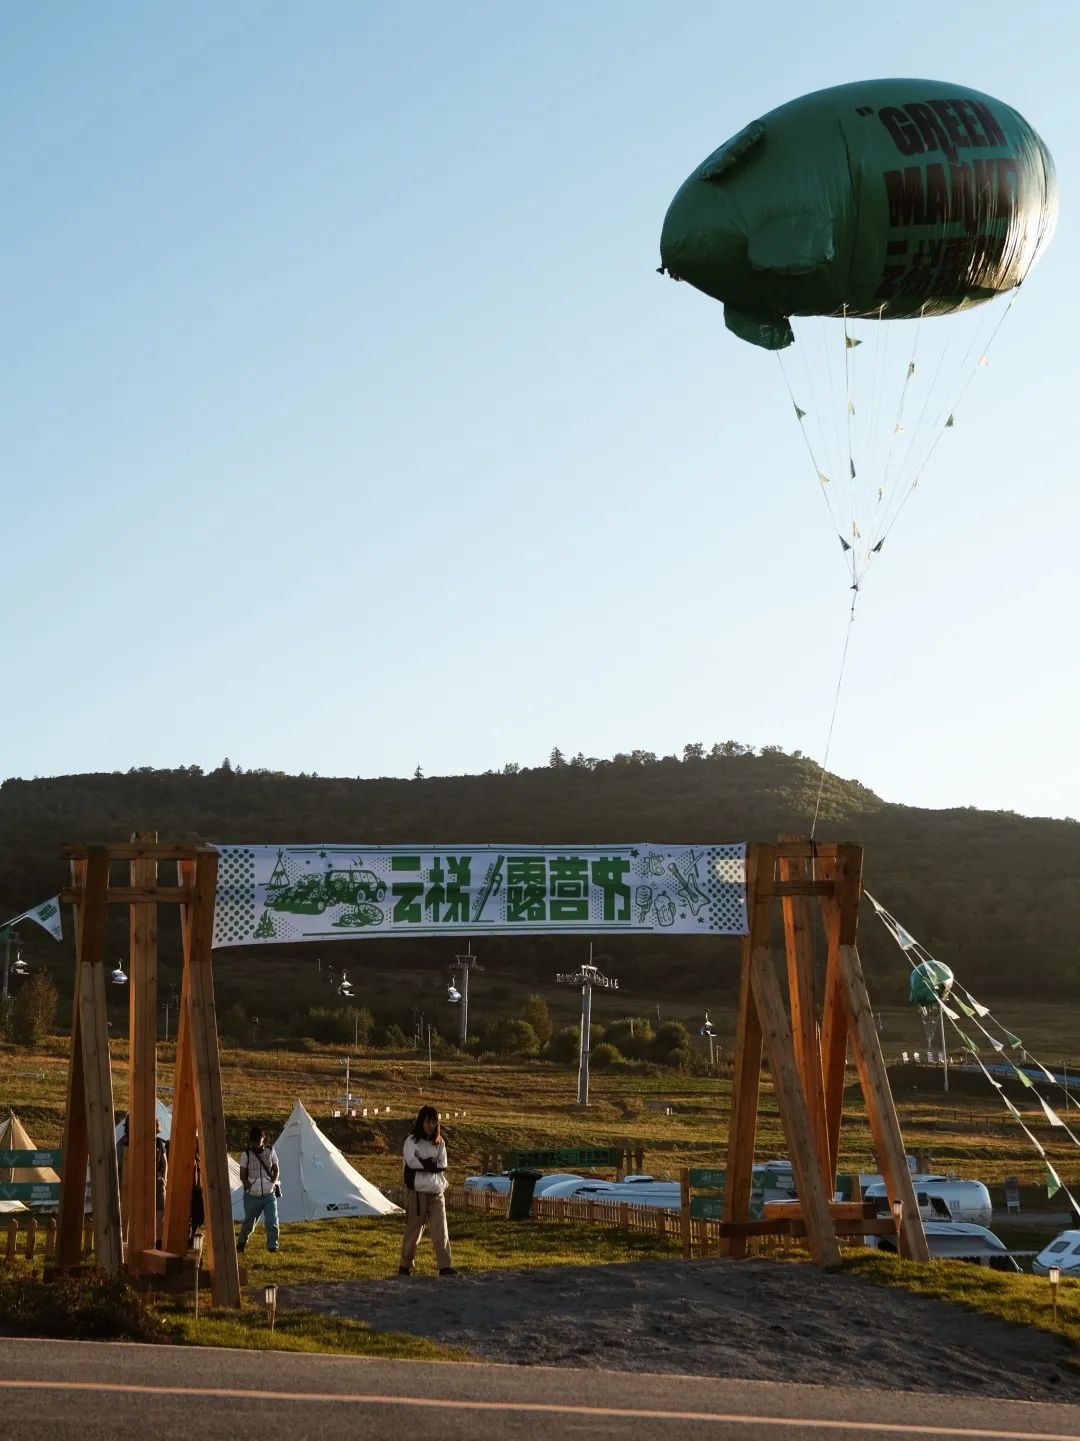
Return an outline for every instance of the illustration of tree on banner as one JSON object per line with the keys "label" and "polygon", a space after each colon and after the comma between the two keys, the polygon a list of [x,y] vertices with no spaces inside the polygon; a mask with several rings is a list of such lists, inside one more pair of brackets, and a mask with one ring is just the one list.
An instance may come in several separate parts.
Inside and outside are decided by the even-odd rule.
{"label": "illustration of tree on banner", "polygon": [[268,911],[264,911],[254,932],[255,938],[274,938],[277,934],[271,917]]}

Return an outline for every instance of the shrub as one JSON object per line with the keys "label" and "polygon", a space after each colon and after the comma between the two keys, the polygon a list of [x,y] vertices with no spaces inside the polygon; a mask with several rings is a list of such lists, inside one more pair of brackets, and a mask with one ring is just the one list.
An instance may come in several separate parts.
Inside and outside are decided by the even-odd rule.
{"label": "shrub", "polygon": [[0,1333],[76,1339],[121,1339],[146,1342],[173,1340],[171,1327],[147,1307],[124,1277],[110,1277],[96,1271],[81,1276],[59,1277],[46,1284],[39,1276],[27,1275],[0,1278]]}
{"label": "shrub", "polygon": [[681,1065],[681,1061],[674,1061],[669,1058],[674,1050],[691,1052],[691,1039],[687,1029],[681,1022],[669,1021],[661,1025],[650,1045],[650,1054],[652,1059],[668,1066]]}
{"label": "shrub", "polygon": [[37,1049],[54,1024],[59,997],[57,988],[47,973],[38,969],[21,988],[14,1002],[12,1021],[13,1037],[18,1044],[29,1049]]}
{"label": "shrub", "polygon": [[560,1029],[553,1035],[546,1052],[549,1059],[558,1062],[572,1062],[578,1059],[580,1047],[580,1028],[576,1026],[571,1026]]}
{"label": "shrub", "polygon": [[590,1052],[590,1066],[597,1069],[608,1069],[621,1062],[623,1058],[618,1050],[614,1045],[604,1042]]}
{"label": "shrub", "polygon": [[692,1049],[688,1046],[675,1046],[667,1054],[663,1063],[670,1068],[685,1071],[693,1068],[695,1058]]}
{"label": "shrub", "polygon": [[529,998],[522,1014],[522,1019],[531,1025],[541,1046],[547,1045],[553,1035],[553,1025],[548,1004],[540,994],[533,994]]}
{"label": "shrub", "polygon": [[511,1019],[493,1022],[485,1029],[483,1040],[484,1048],[498,1055],[537,1055],[540,1049],[537,1034],[528,1022],[518,1019]]}

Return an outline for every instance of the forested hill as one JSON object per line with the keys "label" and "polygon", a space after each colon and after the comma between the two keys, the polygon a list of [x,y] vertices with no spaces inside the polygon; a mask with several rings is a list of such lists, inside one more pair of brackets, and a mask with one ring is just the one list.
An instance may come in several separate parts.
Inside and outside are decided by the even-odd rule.
{"label": "forested hill", "polygon": [[[123,840],[134,830],[157,829],[162,839],[234,842],[548,842],[765,840],[808,827],[820,774],[814,761],[767,747],[760,753],[729,741],[708,753],[692,745],[682,760],[636,752],[604,762],[554,755],[551,766],[454,777],[360,780],[242,770],[227,763],[206,775],[198,767],[6,781],[0,788],[0,919],[55,893],[67,876],[57,850],[63,842]],[[1075,995],[1080,975],[1080,823],[966,809],[935,811],[885,803],[857,782],[827,779],[817,836],[864,844],[866,886],[934,953],[955,966],[969,985],[990,994]],[[669,982],[700,986],[715,968],[715,941],[668,942],[669,955],[658,939],[628,938],[607,943],[626,982],[646,984],[662,966]],[[489,939],[488,953],[546,973],[557,942]],[[867,910],[862,926],[862,947],[870,970],[896,969],[896,950]],[[436,942],[417,942],[413,960],[422,964]]]}

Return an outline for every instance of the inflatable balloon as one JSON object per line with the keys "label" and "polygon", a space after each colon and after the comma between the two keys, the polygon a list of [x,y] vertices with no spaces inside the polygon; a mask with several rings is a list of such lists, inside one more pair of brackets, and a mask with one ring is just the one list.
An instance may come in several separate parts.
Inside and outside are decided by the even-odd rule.
{"label": "inflatable balloon", "polygon": [[929,960],[921,963],[912,970],[909,989],[909,1004],[921,1007],[936,1007],[938,1000],[945,1000],[950,993],[954,979],[953,971],[941,961]]}
{"label": "inflatable balloon", "polygon": [[768,349],[782,349],[794,340],[788,317],[815,315],[894,319],[946,314],[978,304],[1021,284],[1052,231],[1058,207],[1054,166],[1045,144],[1018,112],[997,99],[955,83],[891,78],[834,87],[793,100],[748,125],[700,164],[678,191],[663,222],[660,269],[724,303],[726,324],[737,336]]}

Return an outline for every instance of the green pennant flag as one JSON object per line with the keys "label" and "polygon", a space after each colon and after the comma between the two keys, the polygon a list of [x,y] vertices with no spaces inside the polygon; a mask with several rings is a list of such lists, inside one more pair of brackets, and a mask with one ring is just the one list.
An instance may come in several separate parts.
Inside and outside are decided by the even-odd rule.
{"label": "green pennant flag", "polygon": [[963,1032],[958,1029],[958,1033],[964,1046],[970,1051],[977,1055],[979,1049],[972,1039]]}
{"label": "green pennant flag", "polygon": [[804,418],[807,413],[803,410],[797,404],[793,402],[794,407],[797,418],[800,422]]}
{"label": "green pennant flag", "polygon": [[838,536],[844,553],[849,552],[852,548],[850,544],[841,536]]}
{"label": "green pennant flag", "polygon": [[884,538],[872,547],[871,553],[873,554],[880,553],[882,549],[884,542]]}
{"label": "green pennant flag", "polygon": [[1053,1167],[1047,1162],[1047,1194],[1048,1198],[1052,1198],[1056,1193],[1062,1189],[1062,1184],[1058,1175]]}
{"label": "green pennant flag", "polygon": [[914,375],[916,370],[916,366],[914,361],[908,362],[907,372],[907,376],[910,377]]}
{"label": "green pennant flag", "polygon": [[856,472],[855,465],[853,460],[849,458],[850,478],[854,479],[856,476]]}
{"label": "green pennant flag", "polygon": [[1033,1084],[1031,1080],[1023,1070],[1013,1065],[1014,1072],[1023,1085],[1030,1089],[1034,1089]]}
{"label": "green pennant flag", "polygon": [[945,423],[945,428],[954,428],[954,417],[951,413]]}
{"label": "green pennant flag", "polygon": [[1005,1034],[1010,1045],[1014,1048],[1020,1048],[1022,1043],[1020,1038],[1007,1031],[1006,1030]]}
{"label": "green pennant flag", "polygon": [[956,1002],[962,1012],[970,1019],[974,1019],[975,1015],[974,1010],[958,997],[953,995],[952,999]]}
{"label": "green pennant flag", "polygon": [[862,341],[852,336],[846,336],[846,348],[850,349],[858,346],[862,344]]}

